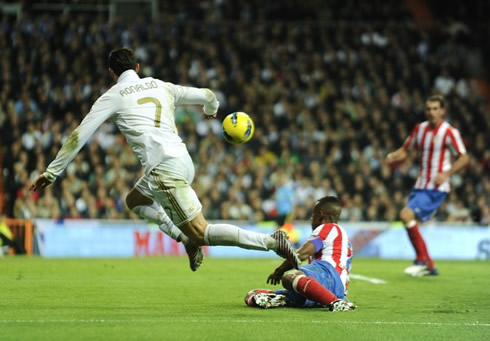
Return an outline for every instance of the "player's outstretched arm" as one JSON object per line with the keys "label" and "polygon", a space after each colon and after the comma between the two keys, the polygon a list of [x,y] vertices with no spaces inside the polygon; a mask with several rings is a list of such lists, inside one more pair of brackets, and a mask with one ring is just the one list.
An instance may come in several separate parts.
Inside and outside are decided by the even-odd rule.
{"label": "player's outstretched arm", "polygon": [[31,187],[32,188],[43,188],[47,186],[45,180],[53,183],[73,159],[88,140],[95,132],[100,125],[105,121],[110,118],[117,108],[117,101],[113,100],[108,91],[95,102],[90,111],[84,118],[80,124],[68,137],[57,154],[55,159],[49,165],[43,175],[44,179],[37,178]]}
{"label": "player's outstretched arm", "polygon": [[207,119],[215,118],[219,107],[219,102],[217,99],[215,94],[210,89],[204,88],[185,87],[185,86],[174,85],[170,83],[166,83],[170,86],[174,93],[176,98],[176,105],[188,104],[203,105],[203,116]]}
{"label": "player's outstretched arm", "polygon": [[293,267],[289,261],[285,260],[279,267],[275,269],[275,271],[268,276],[267,280],[267,284],[278,285],[281,281],[281,279],[285,272],[292,269]]}
{"label": "player's outstretched arm", "polygon": [[[280,283],[282,277],[286,271],[293,269],[293,267],[289,261],[285,260],[272,274],[270,274],[266,283],[275,285]],[[298,249],[297,254],[301,261],[306,260],[312,256],[316,253],[318,248],[314,245],[319,243],[312,241],[307,241]],[[321,240],[317,238],[320,244],[321,244]]]}
{"label": "player's outstretched arm", "polygon": [[[297,252],[298,256],[302,262],[303,261],[304,261],[315,255],[316,252],[320,249],[321,249],[322,244],[321,246],[322,240],[318,237],[316,238],[308,241],[303,244]],[[318,244],[318,248],[317,246],[316,244]]]}
{"label": "player's outstretched arm", "polygon": [[406,152],[405,148],[401,147],[395,151],[390,153],[386,156],[386,161],[391,164],[391,163],[395,163],[404,161],[405,160],[407,156],[407,150]]}

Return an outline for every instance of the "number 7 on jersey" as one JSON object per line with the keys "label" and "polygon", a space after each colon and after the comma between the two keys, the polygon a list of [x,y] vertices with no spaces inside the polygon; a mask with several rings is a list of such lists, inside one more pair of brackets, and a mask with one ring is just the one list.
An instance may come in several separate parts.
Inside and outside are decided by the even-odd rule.
{"label": "number 7 on jersey", "polygon": [[143,105],[147,103],[152,103],[156,105],[155,118],[155,127],[159,128],[160,126],[161,115],[162,107],[160,102],[157,98],[151,97],[143,97],[145,98],[138,99],[137,103],[140,105]]}

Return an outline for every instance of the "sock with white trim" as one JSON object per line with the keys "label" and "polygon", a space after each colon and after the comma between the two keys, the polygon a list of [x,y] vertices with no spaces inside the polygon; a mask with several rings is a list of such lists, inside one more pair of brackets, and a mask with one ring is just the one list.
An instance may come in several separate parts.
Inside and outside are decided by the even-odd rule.
{"label": "sock with white trim", "polygon": [[189,239],[177,226],[172,222],[164,210],[160,205],[154,202],[150,205],[139,205],[132,208],[132,211],[137,214],[141,217],[153,223],[157,224],[160,230],[171,237],[173,239],[186,245],[188,243]]}
{"label": "sock with white trim", "polygon": [[410,240],[413,246],[416,253],[416,257],[417,261],[424,262],[428,262],[428,269],[432,269],[434,266],[432,259],[431,259],[424,239],[418,227],[418,224],[416,220],[412,220],[406,224],[406,229]]}
{"label": "sock with white trim", "polygon": [[297,293],[310,300],[321,304],[327,306],[334,301],[338,299],[333,293],[321,285],[319,282],[312,278],[304,275],[300,275],[295,277],[292,284],[293,288]]}

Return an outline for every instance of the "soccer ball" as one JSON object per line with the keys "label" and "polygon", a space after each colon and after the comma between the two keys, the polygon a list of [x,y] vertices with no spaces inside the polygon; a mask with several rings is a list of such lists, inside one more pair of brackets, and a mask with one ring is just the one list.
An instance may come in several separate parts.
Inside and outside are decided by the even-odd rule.
{"label": "soccer ball", "polygon": [[235,112],[228,115],[222,122],[223,132],[224,139],[228,142],[234,144],[241,144],[245,143],[251,139],[253,135],[254,131],[254,125],[253,121],[250,116],[243,112]]}

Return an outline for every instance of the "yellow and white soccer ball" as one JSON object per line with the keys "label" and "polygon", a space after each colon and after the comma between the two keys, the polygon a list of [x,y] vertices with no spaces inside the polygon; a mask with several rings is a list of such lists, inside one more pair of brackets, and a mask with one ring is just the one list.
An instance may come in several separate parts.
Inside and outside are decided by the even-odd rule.
{"label": "yellow and white soccer ball", "polygon": [[250,116],[243,112],[234,112],[225,117],[222,123],[224,139],[230,143],[235,144],[241,144],[245,143],[251,139],[253,135],[254,131],[254,123]]}

